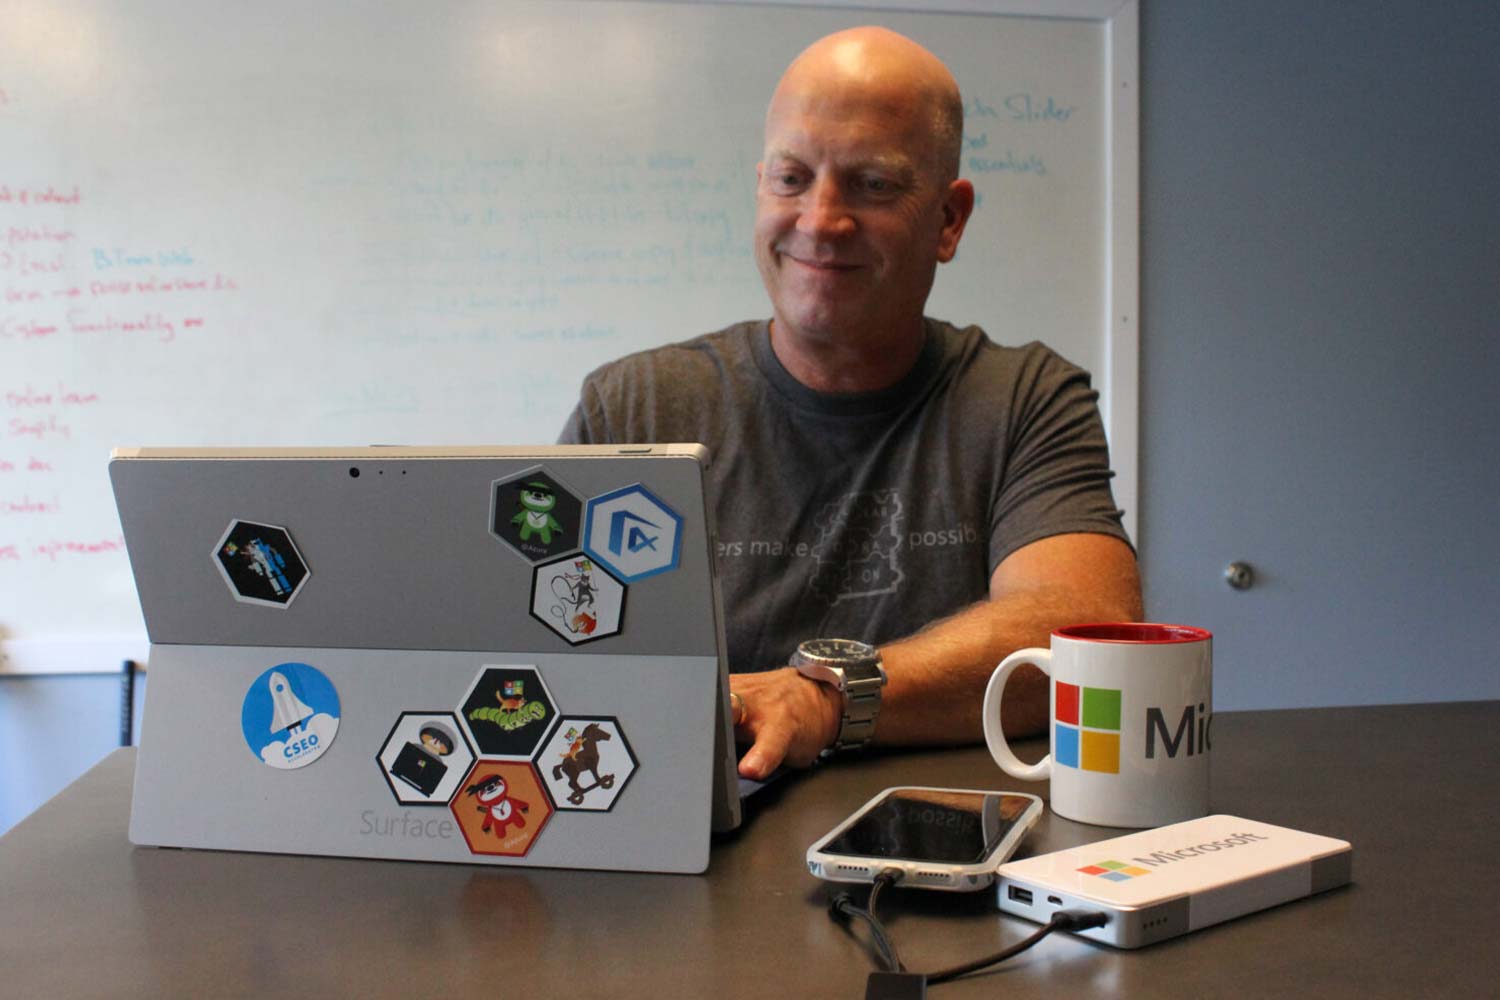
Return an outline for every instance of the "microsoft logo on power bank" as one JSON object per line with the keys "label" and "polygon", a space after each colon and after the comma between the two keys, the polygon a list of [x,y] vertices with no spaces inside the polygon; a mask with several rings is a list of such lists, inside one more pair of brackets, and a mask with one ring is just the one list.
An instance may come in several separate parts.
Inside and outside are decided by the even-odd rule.
{"label": "microsoft logo on power bank", "polygon": [[1055,683],[1054,762],[1072,768],[1105,773],[1118,773],[1120,756],[1121,694],[1119,690],[1077,686],[1059,681]]}
{"label": "microsoft logo on power bank", "polygon": [[1114,860],[1107,860],[1077,869],[1081,873],[1117,882],[1128,881],[1132,878],[1150,874],[1146,869],[1130,865]]}

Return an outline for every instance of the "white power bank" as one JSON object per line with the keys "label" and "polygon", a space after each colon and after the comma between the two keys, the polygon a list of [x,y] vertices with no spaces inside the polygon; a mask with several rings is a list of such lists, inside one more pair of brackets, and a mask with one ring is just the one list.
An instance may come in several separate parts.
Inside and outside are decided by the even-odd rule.
{"label": "white power bank", "polygon": [[1230,816],[1215,815],[1005,864],[997,870],[997,897],[1001,911],[1044,923],[1059,909],[1103,911],[1107,919],[1102,926],[1077,932],[1082,936],[1121,948],[1138,948],[1348,883],[1351,876],[1352,848],[1348,842]]}

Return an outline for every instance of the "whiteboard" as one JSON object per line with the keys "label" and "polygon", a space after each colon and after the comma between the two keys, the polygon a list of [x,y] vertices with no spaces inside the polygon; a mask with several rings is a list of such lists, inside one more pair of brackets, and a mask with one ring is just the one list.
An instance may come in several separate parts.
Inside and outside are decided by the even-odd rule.
{"label": "whiteboard", "polygon": [[[850,24],[883,23],[924,43],[952,66],[966,97],[965,169],[980,199],[957,260],[941,269],[928,313],[961,324],[978,323],[1002,344],[1042,340],[1094,373],[1115,455],[1117,499],[1135,521],[1136,13],[1134,2],[943,4],[969,13],[719,3],[523,2],[329,4],[72,0],[0,0],[0,670],[106,669],[145,650],[144,633],[105,468],[112,446],[550,443],[556,437],[587,371],[613,357],[770,313],[751,255],[754,176],[765,104],[783,67],[811,40]],[[1064,18],[991,13],[1032,8]]]}

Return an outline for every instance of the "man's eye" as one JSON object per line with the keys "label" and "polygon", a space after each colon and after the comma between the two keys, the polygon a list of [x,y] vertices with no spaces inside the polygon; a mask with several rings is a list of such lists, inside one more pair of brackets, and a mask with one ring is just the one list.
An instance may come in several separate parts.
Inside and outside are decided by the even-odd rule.
{"label": "man's eye", "polygon": [[889,179],[882,177],[866,177],[863,183],[865,190],[874,194],[889,194],[896,190],[896,185]]}

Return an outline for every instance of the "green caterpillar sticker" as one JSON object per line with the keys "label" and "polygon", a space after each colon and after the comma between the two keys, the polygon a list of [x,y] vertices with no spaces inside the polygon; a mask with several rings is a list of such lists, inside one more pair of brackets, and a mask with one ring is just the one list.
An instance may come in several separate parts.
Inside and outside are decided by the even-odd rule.
{"label": "green caterpillar sticker", "polygon": [[468,731],[479,754],[486,757],[531,758],[558,713],[557,703],[551,696],[537,668],[530,665],[485,665],[480,671],[459,707],[459,721]]}
{"label": "green caterpillar sticker", "polygon": [[516,709],[509,709],[487,706],[472,710],[467,717],[472,721],[482,721],[491,723],[506,731],[514,731],[532,723],[547,718],[547,707],[539,701],[531,701]]}

